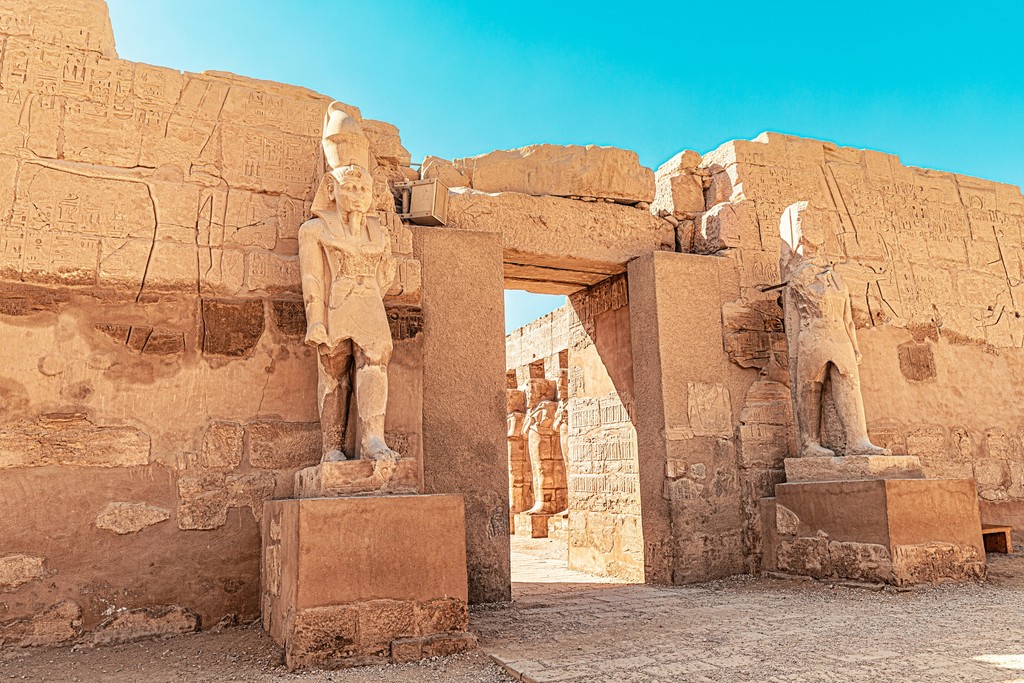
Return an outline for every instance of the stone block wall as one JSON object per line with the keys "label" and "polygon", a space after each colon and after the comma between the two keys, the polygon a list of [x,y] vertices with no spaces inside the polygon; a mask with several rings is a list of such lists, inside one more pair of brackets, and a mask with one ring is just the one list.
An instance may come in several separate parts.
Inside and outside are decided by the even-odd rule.
{"label": "stone block wall", "polygon": [[[920,456],[930,477],[975,478],[986,523],[1024,524],[1024,461],[1017,381],[1024,333],[1021,317],[1024,199],[1017,187],[950,173],[902,166],[897,156],[770,133],[753,140],[728,142],[696,163],[684,153],[659,171],[659,197],[652,206],[676,225],[680,249],[731,260],[738,272],[739,297],[723,304],[724,346],[733,365],[748,369],[752,382],[741,398],[734,445],[743,485],[745,551],[754,568],[760,552],[756,498],[769,494],[782,478],[782,460],[795,452],[779,291],[779,218],[787,205],[804,199],[831,215],[832,231],[826,246],[851,290],[851,301],[864,361],[860,369],[868,424],[873,440],[899,453]],[[694,187],[703,188],[703,207],[696,197]]]}
{"label": "stone block wall", "polygon": [[[0,12],[0,329],[5,361],[0,373],[0,557],[0,644],[59,642],[89,632],[109,641],[144,633],[212,625],[223,619],[251,620],[258,614],[259,522],[265,500],[290,496],[294,471],[320,459],[315,352],[302,344],[305,328],[297,259],[297,229],[309,215],[311,195],[324,168],[319,146],[323,115],[330,98],[304,89],[222,73],[194,74],[117,59],[103,2],[6,2]],[[387,301],[396,347],[391,369],[392,392],[386,429],[392,446],[406,453],[421,454],[422,354],[419,260],[413,255],[412,233],[395,215],[389,181],[415,176],[393,126],[365,121],[375,159],[376,210],[391,232],[400,276]]]}

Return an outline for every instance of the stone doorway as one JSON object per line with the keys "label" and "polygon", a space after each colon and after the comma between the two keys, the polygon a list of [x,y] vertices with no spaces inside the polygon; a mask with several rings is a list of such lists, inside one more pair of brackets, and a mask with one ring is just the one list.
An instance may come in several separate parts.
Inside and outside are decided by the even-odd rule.
{"label": "stone doorway", "polygon": [[506,382],[510,517],[513,595],[545,590],[539,584],[562,585],[567,576],[601,578],[602,582],[643,582],[645,577],[636,433],[632,420],[633,388],[631,342],[626,277],[620,274],[570,294],[558,309],[510,332],[506,337]]}

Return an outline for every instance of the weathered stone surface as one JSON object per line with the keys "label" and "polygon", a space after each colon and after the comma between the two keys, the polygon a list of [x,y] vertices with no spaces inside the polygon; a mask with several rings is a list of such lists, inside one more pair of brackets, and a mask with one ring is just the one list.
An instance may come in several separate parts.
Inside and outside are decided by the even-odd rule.
{"label": "weathered stone surface", "polygon": [[199,615],[191,610],[178,606],[159,606],[128,610],[103,621],[88,638],[89,643],[95,645],[107,645],[124,643],[157,637],[167,637],[200,631],[201,621]]}
{"label": "weathered stone surface", "polygon": [[472,188],[484,192],[513,192],[538,196],[546,195],[612,199],[623,203],[650,202],[655,198],[654,172],[640,165],[636,152],[610,147],[541,144],[510,150],[502,150],[454,161],[454,166],[470,178]]}
{"label": "weathered stone surface", "polygon": [[324,462],[298,471],[295,475],[295,493],[297,498],[315,498],[359,494],[382,493],[418,493],[420,486],[416,460],[410,458],[376,460],[362,459],[334,462]]}
{"label": "weathered stone surface", "polygon": [[61,644],[77,638],[82,632],[82,607],[69,599],[53,605],[33,616],[4,623],[0,621],[0,646],[31,647]]}
{"label": "weathered stone surface", "polygon": [[914,456],[857,456],[851,455],[842,457],[811,457],[785,458],[785,469],[788,482],[818,481],[848,481],[852,480],[897,478],[906,479],[921,479],[925,478],[920,459]]}
{"label": "weathered stone surface", "polygon": [[930,543],[915,545],[898,545],[894,548],[893,559],[893,567],[897,582],[906,584],[937,583],[943,581],[964,581],[984,579],[987,571],[984,555],[973,546],[962,546],[946,543]]}
{"label": "weathered stone surface", "polygon": [[313,465],[318,462],[321,456],[322,437],[319,423],[294,423],[275,421],[261,421],[252,423],[246,426],[249,460],[251,467],[270,469],[288,469]]}
{"label": "weathered stone surface", "polygon": [[248,355],[259,341],[264,329],[264,308],[262,300],[255,300],[234,302],[208,299],[202,301],[203,325],[203,350],[205,354],[227,356],[231,357]]}
{"label": "weathered stone surface", "polygon": [[339,605],[307,608],[297,611],[295,615],[290,638],[285,642],[285,656],[288,667],[292,669],[320,665],[327,665],[341,662],[360,653],[361,649],[358,641],[359,633],[359,611],[356,605]]}
{"label": "weathered stone surface", "polygon": [[470,187],[470,178],[462,172],[450,161],[434,156],[426,156],[421,166],[421,177],[424,179],[436,179],[449,188],[462,187]]}
{"label": "weathered stone surface", "polygon": [[236,467],[241,463],[243,452],[243,430],[240,424],[230,422],[216,421],[209,425],[203,438],[201,449],[196,460],[196,465],[205,468],[216,468],[231,469]]}
{"label": "weathered stone surface", "polygon": [[140,431],[129,427],[97,426],[83,413],[63,414],[48,414],[35,421],[24,420],[7,424],[0,434],[0,469],[16,467],[35,467],[56,464],[84,467],[129,467],[149,464],[150,439]]}
{"label": "weathered stone surface", "polygon": [[96,524],[98,528],[112,531],[120,535],[124,535],[137,532],[166,520],[170,518],[170,511],[163,508],[142,503],[114,502],[109,504],[101,511],[96,520]]}
{"label": "weathered stone surface", "polygon": [[408,166],[411,162],[411,156],[407,149],[402,145],[398,128],[392,124],[381,121],[365,119],[361,121],[362,129],[369,141],[371,151],[378,160],[404,166]]}
{"label": "weathered stone surface", "polygon": [[273,300],[271,308],[275,325],[280,332],[289,336],[300,337],[305,335],[306,327],[306,321],[304,307],[302,301],[288,300]]}
{"label": "weathered stone surface", "polygon": [[834,575],[850,580],[877,583],[891,583],[893,579],[893,568],[889,550],[885,545],[865,543],[831,541],[828,546],[830,564]]}
{"label": "weathered stone surface", "polygon": [[181,500],[177,512],[178,527],[183,530],[219,528],[226,523],[229,508],[248,507],[257,521],[262,518],[263,504],[273,493],[275,486],[274,475],[267,473],[227,474],[220,472],[206,472],[201,474],[181,476],[178,481],[178,492]]}
{"label": "weathered stone surface", "polygon": [[800,522],[799,517],[792,511],[780,504],[776,504],[776,530],[778,534],[794,536],[799,532]]}
{"label": "weathered stone surface", "polygon": [[506,284],[514,280],[518,287],[531,290],[531,282],[537,284],[565,283],[565,287],[557,293],[568,293],[599,282],[623,270],[626,262],[639,255],[654,250],[673,250],[675,238],[671,224],[644,211],[609,203],[588,203],[557,197],[534,197],[517,193],[489,194],[477,191],[456,189],[449,194],[449,227],[456,229],[500,233],[505,254]]}
{"label": "weathered stone surface", "polygon": [[655,175],[656,193],[650,208],[651,212],[657,214],[661,211],[679,217],[691,217],[705,209],[704,199],[703,176],[696,173],[702,157],[694,150],[686,150],[677,154],[659,167]]}
{"label": "weathered stone surface", "polygon": [[0,556],[0,591],[10,590],[29,582],[45,577],[44,558],[23,554],[12,554],[10,555]]}
{"label": "weathered stone surface", "polygon": [[827,537],[802,537],[789,540],[784,540],[779,543],[776,550],[776,561],[779,571],[812,577],[820,579],[825,578],[832,574],[832,568],[829,553],[829,541]]}
{"label": "weathered stone surface", "polygon": [[63,0],[34,0],[30,1],[4,0],[2,7],[4,20],[0,33],[25,38],[63,48],[73,48],[97,53],[109,58],[116,58],[114,37],[105,2],[101,0],[85,0],[71,4]]}

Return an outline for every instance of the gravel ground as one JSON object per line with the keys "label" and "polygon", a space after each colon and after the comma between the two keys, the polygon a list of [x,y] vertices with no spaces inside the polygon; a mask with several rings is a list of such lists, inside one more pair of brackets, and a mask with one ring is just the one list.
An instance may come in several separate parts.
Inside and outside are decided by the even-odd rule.
{"label": "gravel ground", "polygon": [[109,647],[0,650],[0,680],[99,683],[185,683],[212,681],[307,681],[423,683],[506,683],[515,680],[487,656],[495,653],[512,671],[533,681],[660,683],[664,681],[867,681],[995,681],[1024,682],[1024,555],[991,556],[988,583],[929,587],[907,591],[848,588],[824,583],[741,577],[696,586],[660,587],[616,583],[565,570],[558,543],[514,543],[515,601],[509,605],[474,608],[471,627],[482,637],[480,651],[415,665],[375,666],[328,672],[287,672],[275,644],[256,625]]}
{"label": "gravel ground", "polygon": [[106,647],[72,649],[54,648],[0,651],[0,680],[22,680],[52,683],[178,683],[243,681],[250,683],[297,681],[352,683],[402,682],[409,683],[507,683],[513,680],[480,651],[413,664],[364,667],[337,671],[289,673],[284,665],[282,654],[257,624],[243,627],[226,629],[222,633],[204,632],[199,634]]}

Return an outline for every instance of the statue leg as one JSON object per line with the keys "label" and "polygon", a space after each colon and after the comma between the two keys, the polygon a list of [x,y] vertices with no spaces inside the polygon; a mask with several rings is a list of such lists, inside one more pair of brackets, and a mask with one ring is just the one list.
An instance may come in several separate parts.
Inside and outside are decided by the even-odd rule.
{"label": "statue leg", "polygon": [[318,359],[318,404],[323,441],[323,462],[347,460],[343,447],[345,440],[350,398],[352,349],[350,342],[343,342],[339,347],[331,351],[324,346],[319,346]]}
{"label": "statue leg", "polygon": [[800,447],[799,457],[833,457],[834,453],[821,445],[821,405],[823,382],[811,379],[800,382],[798,388],[796,418]]}
{"label": "statue leg", "polygon": [[387,348],[365,349],[357,346],[355,350],[355,392],[358,420],[359,457],[373,459],[399,458],[398,454],[387,446],[384,434],[385,421],[388,399],[388,387],[387,366],[391,353],[390,343]]}
{"label": "statue leg", "polygon": [[843,374],[834,364],[830,369],[834,403],[845,431],[848,455],[891,455],[889,450],[871,444],[867,433],[866,421],[859,381],[859,377]]}

